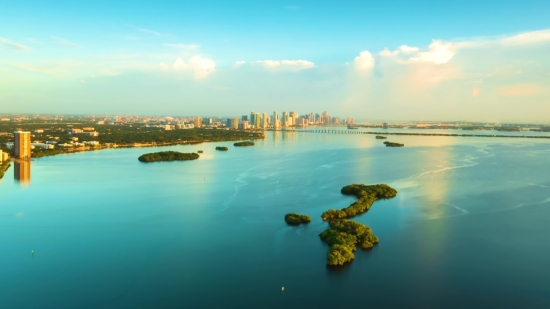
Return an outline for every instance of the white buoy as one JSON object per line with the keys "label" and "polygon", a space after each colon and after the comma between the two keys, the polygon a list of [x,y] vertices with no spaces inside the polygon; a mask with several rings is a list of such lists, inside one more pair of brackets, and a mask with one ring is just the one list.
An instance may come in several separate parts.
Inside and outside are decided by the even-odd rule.
{"label": "white buoy", "polygon": [[284,287],[283,285],[282,290],[284,293]]}

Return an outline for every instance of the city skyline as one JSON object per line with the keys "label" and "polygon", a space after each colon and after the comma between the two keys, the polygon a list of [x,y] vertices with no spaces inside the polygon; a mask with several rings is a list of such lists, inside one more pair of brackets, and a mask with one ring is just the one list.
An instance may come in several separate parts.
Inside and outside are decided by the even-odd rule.
{"label": "city skyline", "polygon": [[[354,115],[356,119],[373,119],[389,121],[421,120],[507,122],[550,122],[550,93],[545,85],[550,84],[550,30],[545,14],[550,8],[550,4],[542,1],[503,4],[495,1],[478,2],[468,1],[439,8],[426,1],[413,4],[402,2],[397,5],[343,2],[336,5],[309,1],[260,3],[241,1],[231,3],[215,2],[218,9],[213,12],[208,4],[157,3],[155,7],[126,2],[65,5],[60,2],[45,4],[34,1],[6,3],[0,25],[0,92],[1,112],[14,113],[33,111],[38,113],[153,114],[231,114],[233,110],[332,110],[341,115]],[[117,12],[113,15],[103,14],[103,10]]]}

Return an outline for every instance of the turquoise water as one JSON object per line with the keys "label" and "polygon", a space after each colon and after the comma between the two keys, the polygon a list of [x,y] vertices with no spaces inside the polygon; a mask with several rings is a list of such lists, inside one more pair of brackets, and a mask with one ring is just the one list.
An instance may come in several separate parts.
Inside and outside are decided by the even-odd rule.
{"label": "turquoise water", "polygon": [[[506,138],[474,138],[390,136],[388,140],[407,144],[402,148],[386,148],[371,135],[342,135],[268,132],[266,139],[251,147],[234,148],[230,143],[214,143],[185,146],[107,150],[42,158],[31,162],[30,182],[15,180],[13,166],[0,183],[0,308],[341,308],[347,306],[382,308],[550,308],[550,200],[550,141]],[[397,198],[376,202],[368,213],[355,219],[372,227],[381,243],[369,252],[357,251],[355,262],[336,271],[325,266],[326,245],[316,236],[328,226],[319,217],[324,210],[348,206],[355,199],[339,194],[340,188],[350,183],[386,183],[398,190]],[[204,151],[198,161],[143,164],[136,159],[141,154],[159,150]],[[311,225],[288,227],[283,218],[288,211],[311,215]],[[230,147],[228,152],[213,151],[220,144]]]}

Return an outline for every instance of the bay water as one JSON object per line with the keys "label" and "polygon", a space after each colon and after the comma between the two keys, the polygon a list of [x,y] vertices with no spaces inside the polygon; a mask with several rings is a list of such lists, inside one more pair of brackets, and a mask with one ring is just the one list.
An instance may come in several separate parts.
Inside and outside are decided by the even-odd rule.
{"label": "bay water", "polygon": [[[542,139],[404,136],[389,136],[387,140],[406,144],[401,148],[386,147],[372,135],[268,132],[254,147],[235,147],[229,142],[150,148],[113,149],[41,158],[30,162],[30,175],[23,166],[11,167],[0,184],[0,308],[340,308],[347,306],[382,308],[550,308],[550,141]],[[399,191],[396,198],[375,202],[370,211],[353,219],[370,226],[381,242],[370,251],[357,250],[353,263],[336,269],[326,267],[325,256],[328,248],[317,235],[328,227],[320,218],[322,211],[347,207],[356,198],[340,194],[340,188],[351,183],[371,184],[386,183]],[[143,153],[169,150],[188,152],[205,151],[197,161],[142,163],[136,159]],[[311,215],[312,223],[294,228],[285,224],[284,215],[290,212]],[[214,151],[215,146],[229,146],[228,152]]]}

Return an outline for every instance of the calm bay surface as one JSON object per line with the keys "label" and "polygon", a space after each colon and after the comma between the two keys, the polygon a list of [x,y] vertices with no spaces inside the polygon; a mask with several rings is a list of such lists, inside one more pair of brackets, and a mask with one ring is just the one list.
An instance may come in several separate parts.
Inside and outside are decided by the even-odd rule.
{"label": "calm bay surface", "polygon": [[[341,308],[345,306],[371,306],[375,308],[550,308],[550,296],[550,188],[550,141],[529,139],[389,136],[387,140],[407,144],[402,148],[389,148],[370,135],[267,132],[266,139],[257,142],[255,147],[233,147],[231,143],[207,143],[198,145],[107,150],[41,158],[31,162],[30,182],[15,180],[13,165],[0,183],[0,308]],[[324,210],[347,207],[355,198],[339,194],[342,187],[354,183],[374,184],[385,183],[399,190],[396,198],[375,203],[369,212],[354,219],[370,226],[381,241],[372,251],[356,251],[354,262],[335,271],[324,266],[327,247],[317,236],[328,226],[319,217]],[[143,153],[166,150],[187,152],[204,150],[199,161],[141,164],[136,158]],[[308,226],[290,227],[284,221],[284,214],[291,212],[309,214],[313,220]],[[215,152],[215,146],[229,146],[228,152]]]}

